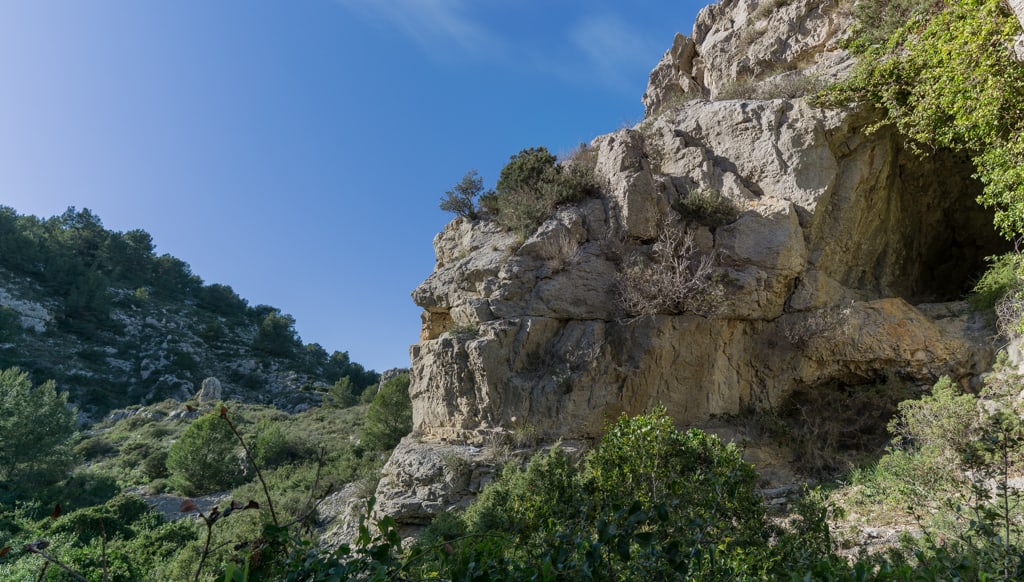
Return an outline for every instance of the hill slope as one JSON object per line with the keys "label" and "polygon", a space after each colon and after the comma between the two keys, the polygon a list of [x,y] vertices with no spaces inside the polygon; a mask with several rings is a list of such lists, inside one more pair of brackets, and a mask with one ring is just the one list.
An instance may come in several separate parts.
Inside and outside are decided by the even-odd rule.
{"label": "hill slope", "polygon": [[357,393],[377,380],[377,374],[349,360],[347,352],[328,353],[318,344],[303,345],[294,328],[294,319],[267,305],[250,306],[227,285],[205,284],[184,261],[169,255],[157,255],[151,236],[143,230],[112,232],[90,211],[71,208],[61,215],[47,219],[20,215],[13,209],[0,206],[0,367],[18,366],[30,372],[36,382],[54,378],[84,415],[82,421],[96,420],[110,410],[134,404],[145,404],[170,398],[184,400],[196,393],[206,378],[218,378],[224,397],[248,402],[267,403],[289,410],[320,403],[324,389],[346,376]]}

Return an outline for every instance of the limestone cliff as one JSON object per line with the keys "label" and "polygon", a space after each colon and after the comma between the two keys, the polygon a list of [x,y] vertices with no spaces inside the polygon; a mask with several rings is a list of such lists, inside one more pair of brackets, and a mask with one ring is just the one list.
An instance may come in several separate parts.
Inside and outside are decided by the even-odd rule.
{"label": "limestone cliff", "polygon": [[[680,424],[699,424],[714,416],[775,406],[791,391],[838,383],[853,386],[893,375],[926,384],[944,373],[968,384],[989,365],[992,354],[984,324],[959,301],[988,256],[1004,248],[991,226],[991,215],[973,202],[980,189],[967,162],[947,153],[915,156],[891,130],[863,131],[874,119],[871,111],[818,109],[802,95],[850,69],[851,59],[838,45],[851,19],[835,0],[725,0],[701,11],[690,37],[679,35],[653,72],[643,100],[648,115],[639,125],[596,138],[587,149],[606,185],[604,196],[561,209],[523,242],[488,220],[455,219],[433,240],[438,260],[432,275],[412,293],[424,310],[421,342],[412,348],[414,434],[395,453],[377,490],[382,510],[414,523],[435,510],[463,502],[481,480],[476,462],[457,476],[425,458],[454,455],[473,462],[478,451],[441,442],[487,446],[524,433],[541,440],[593,437],[608,419],[664,404]],[[652,261],[664,230],[690,233],[701,255],[710,258],[723,295],[712,314],[673,309],[635,318],[619,299],[622,275],[633,261]],[[685,214],[687,199],[709,195],[733,212],[725,222],[709,223]]]}

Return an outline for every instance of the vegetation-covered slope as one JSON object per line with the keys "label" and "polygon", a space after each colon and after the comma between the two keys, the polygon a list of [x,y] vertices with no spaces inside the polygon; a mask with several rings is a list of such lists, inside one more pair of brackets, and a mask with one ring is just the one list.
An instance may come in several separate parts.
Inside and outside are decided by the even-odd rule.
{"label": "vegetation-covered slope", "polygon": [[224,395],[250,402],[272,402],[283,408],[319,403],[321,396],[309,391],[322,391],[345,377],[356,395],[378,380],[375,373],[350,360],[346,351],[328,354],[319,344],[303,344],[294,329],[294,318],[269,305],[251,306],[227,285],[204,283],[184,261],[166,254],[157,256],[151,235],[142,230],[115,232],[105,229],[99,217],[87,210],[72,209],[48,219],[19,215],[12,208],[0,207],[0,367],[18,366],[30,373],[35,381],[57,380],[59,389],[69,391],[71,402],[95,421],[111,409],[172,398],[183,400],[197,393],[204,378],[215,377],[223,384]]}
{"label": "vegetation-covered slope", "polygon": [[[74,420],[51,385],[33,387],[24,373],[0,372],[0,451],[0,580],[94,580],[209,580],[262,552],[267,565],[284,562],[288,545],[271,545],[268,536],[295,535],[295,539],[317,544],[332,528],[344,528],[351,518],[347,506],[374,487],[379,469],[391,448],[411,427],[407,376],[397,376],[363,393],[363,401],[343,407],[324,406],[289,415],[268,405],[170,400],[119,412],[83,433],[74,433]],[[33,439],[31,445],[16,446],[20,437]]]}

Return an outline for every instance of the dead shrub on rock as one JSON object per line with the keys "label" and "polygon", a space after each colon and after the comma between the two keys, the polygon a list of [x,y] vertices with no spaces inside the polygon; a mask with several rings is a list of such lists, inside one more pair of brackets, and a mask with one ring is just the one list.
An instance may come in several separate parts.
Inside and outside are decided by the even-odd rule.
{"label": "dead shrub on rock", "polygon": [[552,272],[559,272],[564,270],[569,266],[578,258],[580,250],[580,245],[571,235],[567,230],[561,230],[543,240],[540,251],[541,256],[547,261]]}
{"label": "dead shrub on rock", "polygon": [[637,254],[629,258],[618,278],[619,303],[628,314],[641,317],[658,314],[676,314],[688,312],[709,316],[718,312],[724,298],[724,289],[715,277],[716,257],[712,254],[701,254],[695,243],[693,232],[665,224],[649,257]]}

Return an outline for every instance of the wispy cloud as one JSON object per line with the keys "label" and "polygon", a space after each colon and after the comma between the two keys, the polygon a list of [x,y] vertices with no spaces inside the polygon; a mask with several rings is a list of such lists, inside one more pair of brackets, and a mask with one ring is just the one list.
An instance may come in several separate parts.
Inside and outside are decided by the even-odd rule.
{"label": "wispy cloud", "polygon": [[608,85],[631,91],[636,91],[636,76],[650,69],[654,65],[650,55],[658,53],[658,48],[648,36],[631,27],[619,17],[614,15],[595,15],[586,17],[575,24],[568,32],[569,41],[583,55],[588,72]]}
{"label": "wispy cloud", "polygon": [[471,54],[491,53],[499,49],[500,43],[494,34],[471,16],[469,8],[471,3],[466,0],[336,0],[342,5],[362,15],[383,21],[399,29],[425,48],[432,51],[448,48],[444,45],[453,45],[461,51]]}

